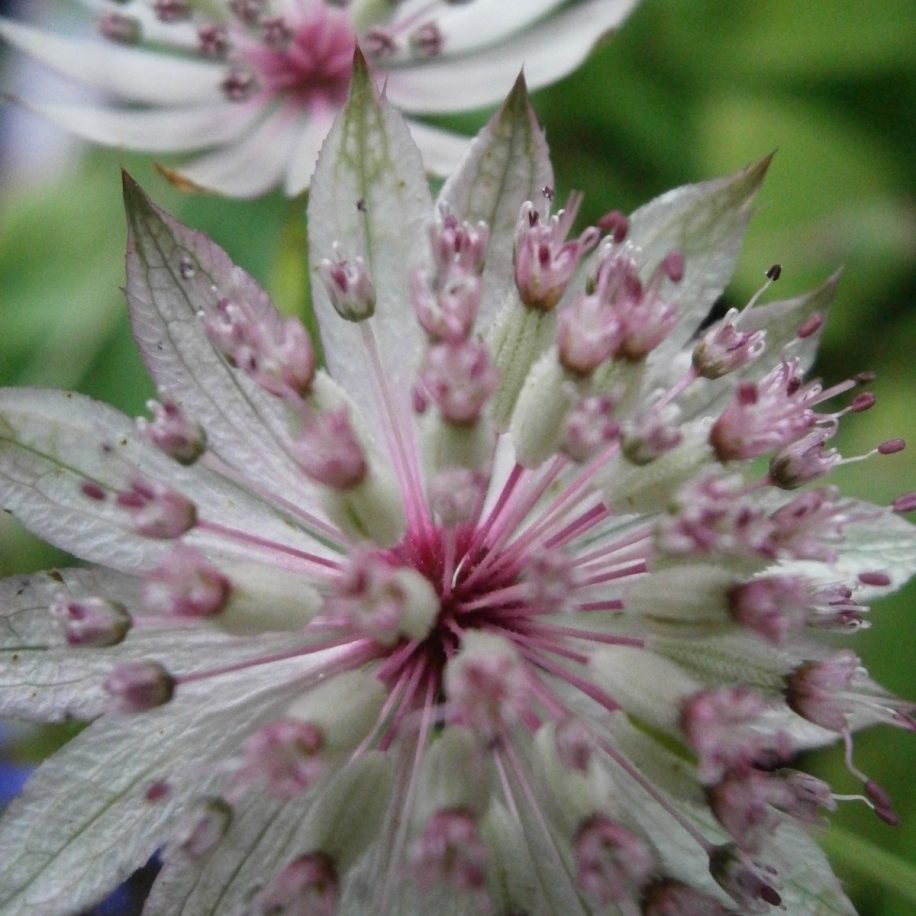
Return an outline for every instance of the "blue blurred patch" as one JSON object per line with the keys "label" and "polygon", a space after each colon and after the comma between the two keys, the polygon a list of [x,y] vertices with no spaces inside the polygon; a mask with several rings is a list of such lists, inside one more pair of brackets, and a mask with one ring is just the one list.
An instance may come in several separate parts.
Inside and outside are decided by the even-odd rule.
{"label": "blue blurred patch", "polygon": [[21,790],[30,775],[31,768],[0,760],[0,808],[5,807]]}

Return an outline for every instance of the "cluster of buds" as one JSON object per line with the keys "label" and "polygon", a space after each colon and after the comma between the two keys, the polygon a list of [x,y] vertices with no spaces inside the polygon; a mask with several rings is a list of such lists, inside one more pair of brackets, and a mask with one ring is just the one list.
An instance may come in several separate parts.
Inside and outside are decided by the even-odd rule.
{"label": "cluster of buds", "polygon": [[[570,195],[566,206],[553,215],[543,215],[538,207],[530,200],[522,205],[516,225],[515,244],[515,281],[522,302],[529,308],[549,311],[559,302],[582,258],[597,245],[601,231],[596,227],[588,227],[576,238],[569,239],[569,235],[582,202],[582,194],[575,193]],[[549,205],[554,195],[553,189],[545,188],[544,195]]]}
{"label": "cluster of buds", "polygon": [[849,501],[839,499],[839,493],[833,488],[805,491],[769,514],[750,498],[740,477],[712,473],[692,481],[680,490],[668,513],[657,526],[656,544],[662,552],[673,555],[695,553],[740,557],[761,563],[783,556],[801,560],[821,560],[829,562],[835,557],[834,545],[841,542],[846,526],[867,517],[866,511]]}
{"label": "cluster of buds", "polygon": [[485,891],[489,853],[480,836],[477,819],[473,811],[462,808],[437,810],[428,820],[410,855],[410,864],[420,886],[426,888],[442,885],[480,894],[485,906],[487,896]]}
{"label": "cluster of buds", "polygon": [[751,766],[781,764],[792,756],[794,749],[787,734],[760,729],[760,723],[768,708],[767,700],[748,688],[740,686],[705,690],[690,697],[682,703],[680,720],[682,729],[698,758],[701,778],[708,783],[715,782],[728,772],[735,770],[742,771]]}
{"label": "cluster of buds", "polygon": [[419,323],[431,344],[461,344],[470,338],[479,306],[482,289],[481,275],[484,267],[489,241],[489,227],[483,221],[473,225],[440,210],[427,228],[432,258],[433,270],[416,269],[411,278],[411,302]]}
{"label": "cluster of buds", "polygon": [[764,844],[768,836],[784,819],[788,818],[802,825],[824,826],[826,822],[821,812],[836,811],[837,803],[828,785],[821,780],[802,772],[785,769],[770,771],[747,767],[729,771],[720,781],[708,789],[707,795],[712,812],[731,836],[745,848],[758,848]]}
{"label": "cluster of buds", "polygon": [[299,464],[310,478],[333,489],[344,491],[355,487],[365,479],[368,469],[365,453],[353,429],[346,405],[322,412],[308,410],[304,415],[302,432],[296,443],[296,457]]}
{"label": "cluster of buds", "polygon": [[220,613],[228,602],[231,592],[230,582],[199,550],[180,544],[164,556],[162,560],[145,578],[142,591],[142,601],[145,608],[153,614],[175,617],[208,618]]}
{"label": "cluster of buds", "polygon": [[488,346],[473,333],[482,291],[482,277],[489,241],[489,227],[481,221],[475,224],[459,220],[440,208],[429,225],[428,234],[433,266],[430,270],[418,269],[411,277],[411,301],[418,321],[426,336],[427,346],[412,390],[414,411],[424,415],[431,401],[436,407],[435,415],[428,417],[424,427],[424,448],[431,479],[431,487],[457,472],[469,475],[461,489],[460,503],[476,504],[477,489],[473,481],[487,466],[491,444],[490,421],[483,416],[485,407],[499,384],[500,374],[492,362]]}
{"label": "cluster of buds", "polygon": [[[446,216],[440,224],[433,224],[430,234],[437,271],[434,277],[420,269],[412,275],[412,303],[419,322],[431,343],[447,346],[460,344],[468,340],[473,329],[482,290],[481,272],[486,249],[488,230],[485,224],[450,226],[454,219]],[[452,258],[444,257],[446,251],[452,251]]]}
{"label": "cluster of buds", "polygon": [[677,303],[664,293],[665,283],[679,284],[684,274],[684,259],[679,250],[669,251],[654,270],[646,282],[642,283],[636,263],[626,251],[611,250],[599,263],[595,283],[595,295],[610,306],[617,326],[613,351],[614,357],[636,362],[643,359],[667,337],[677,322]]}
{"label": "cluster of buds", "polygon": [[741,382],[733,399],[716,421],[710,433],[710,441],[720,461],[749,459],[776,451],[801,438],[813,428],[817,418],[810,405],[821,389],[816,383],[802,384],[797,362],[783,362],[757,382]]}
{"label": "cluster of buds", "polygon": [[816,588],[804,578],[797,576],[765,575],[735,586],[729,591],[728,598],[731,616],[736,622],[774,644],[782,644],[806,626],[820,629],[850,633],[867,626],[862,616],[870,610],[853,599],[853,590],[849,586],[838,585]]}
{"label": "cluster of buds", "polygon": [[428,349],[418,375],[418,385],[415,391],[415,404],[421,413],[425,407],[424,396],[428,396],[436,405],[444,422],[461,426],[475,423],[480,417],[486,403],[498,384],[499,374],[491,362],[485,345],[479,340],[469,339],[458,343],[442,343],[433,345]]}
{"label": "cluster of buds", "polygon": [[739,326],[739,312],[731,308],[721,321],[705,333],[693,354],[693,365],[699,376],[709,379],[717,379],[737,370],[752,362],[762,355],[766,347],[766,330],[742,330]]}
{"label": "cluster of buds", "polygon": [[471,631],[465,639],[460,651],[450,659],[445,675],[445,686],[449,701],[451,722],[465,726],[493,741],[498,740],[509,726],[525,719],[531,712],[530,681],[522,660],[510,644],[498,636]]}
{"label": "cluster of buds", "polygon": [[235,299],[224,297],[219,299],[215,307],[204,312],[203,319],[205,330],[212,343],[226,358],[232,366],[240,368],[253,378],[263,389],[277,396],[303,395],[310,389],[315,373],[315,356],[308,333],[297,318],[260,314],[240,296]]}
{"label": "cluster of buds", "polygon": [[[527,313],[504,322],[512,338],[501,348],[508,358],[500,368],[513,375],[520,374],[516,365],[535,339],[551,330],[544,322],[554,320],[550,309],[559,302],[555,317],[555,344],[531,365],[512,412],[511,427],[521,465],[533,468],[558,451],[580,462],[588,460],[618,437],[620,425],[611,412],[626,396],[647,357],[675,327],[678,308],[665,289],[667,284],[681,281],[684,262],[678,250],[669,251],[644,282],[630,250],[624,244],[629,227],[627,219],[612,213],[597,225],[585,230],[579,239],[560,246],[551,262],[549,244],[541,239],[539,251],[545,265],[553,265],[549,295],[535,301],[533,287],[544,282],[539,275],[524,288],[519,277],[519,235],[516,240],[516,279]],[[630,452],[645,464],[680,442],[679,434],[655,415],[654,409],[639,420],[646,433]],[[583,270],[586,275],[585,290],[577,295],[563,297],[582,256],[596,247],[602,228],[609,232]],[[573,196],[570,207],[550,220],[552,233],[567,232],[579,199]],[[537,211],[529,201],[522,208],[518,227],[530,222],[529,243],[537,235]]]}

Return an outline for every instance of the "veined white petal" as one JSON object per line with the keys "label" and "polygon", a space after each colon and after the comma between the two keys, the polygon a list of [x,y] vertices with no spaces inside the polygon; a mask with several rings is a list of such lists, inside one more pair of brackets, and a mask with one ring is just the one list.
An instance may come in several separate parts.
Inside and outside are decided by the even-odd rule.
{"label": "veined white petal", "polygon": [[776,569],[780,575],[803,575],[816,584],[828,585],[838,581],[855,582],[860,574],[879,571],[886,574],[891,582],[886,586],[864,585],[856,591],[856,598],[866,602],[899,589],[909,581],[916,566],[916,527],[888,509],[857,501],[855,510],[872,517],[846,526],[843,540],[835,546],[837,557],[835,562],[827,564],[806,560],[781,562]]}
{"label": "veined white petal", "polygon": [[560,78],[580,64],[603,33],[619,24],[635,4],[635,0],[587,0],[534,26],[506,42],[460,57],[435,59],[388,70],[387,95],[393,104],[410,113],[448,113],[488,105],[504,97],[522,67],[530,87],[537,88]]}
{"label": "veined white petal", "polygon": [[[136,477],[169,485],[200,507],[202,518],[236,530],[312,551],[319,549],[312,539],[258,499],[199,465],[185,469],[137,435],[133,421],[109,406],[77,394],[31,389],[6,389],[0,392],[0,500],[24,525],[58,546],[81,558],[127,572],[149,570],[170,546],[170,542],[144,537],[133,530],[129,515],[110,498],[103,501],[92,499],[81,490],[87,480],[111,493],[126,489]],[[194,534],[190,537],[211,545],[213,538]]]}
{"label": "veined white petal", "polygon": [[24,107],[72,133],[90,141],[112,146],[155,153],[197,150],[235,141],[247,131],[260,112],[260,106],[256,104],[245,105],[226,101],[196,106],[146,109],[142,110],[18,100]]}
{"label": "veined white petal", "polygon": [[504,302],[508,291],[514,287],[513,269],[515,226],[521,205],[529,199],[539,205],[543,202],[542,188],[553,187],[554,179],[545,137],[529,101],[525,81],[520,78],[506,101],[466,149],[462,159],[442,188],[437,202],[458,217],[469,222],[485,221],[490,228],[490,239],[485,261],[478,327],[486,328]]}
{"label": "veined white petal", "polygon": [[781,878],[783,885],[780,890],[783,911],[797,916],[855,916],[856,911],[847,897],[832,870],[827,858],[814,838],[804,830],[790,823],[784,823],[776,829],[770,848],[780,857],[776,867],[782,867]]}
{"label": "veined white petal", "polygon": [[[233,676],[231,690],[215,690],[212,680],[183,685],[170,703],[140,716],[108,716],[94,723],[38,769],[0,822],[0,908],[5,916],[33,916],[37,913],[77,912],[90,905],[143,864],[162,843],[167,829],[190,801],[214,787],[212,763],[226,759],[237,751],[239,738],[276,715],[291,698],[277,687],[281,668],[290,676],[290,663],[250,669]],[[172,788],[164,800],[151,805],[144,796],[150,784],[165,779]],[[294,668],[302,674],[302,661]]]}
{"label": "veined white petal", "polygon": [[655,359],[664,361],[680,350],[693,335],[730,278],[743,241],[744,232],[753,211],[752,203],[763,182],[770,161],[768,157],[730,176],[674,189],[639,208],[631,216],[626,244],[630,246],[644,274],[648,276],[672,249],[678,249],[684,257],[685,271],[673,294],[679,303],[678,324],[653,354]]}
{"label": "veined white petal", "polygon": [[[377,294],[374,316],[369,320],[377,342],[383,372],[402,406],[407,404],[422,335],[410,304],[409,280],[414,268],[424,265],[430,257],[425,227],[432,214],[432,203],[420,155],[399,113],[377,91],[363,63],[355,68],[349,99],[322,148],[311,189],[308,208],[310,262],[313,273],[313,299],[330,372],[374,421],[379,414],[366,408],[377,400],[361,330],[354,322],[343,320],[333,307],[326,288],[314,272],[323,259],[363,257]],[[340,243],[340,256],[335,252],[334,243]]]}
{"label": "veined white petal", "polygon": [[130,612],[138,609],[139,580],[97,568],[57,570],[0,580],[0,712],[5,716],[34,721],[63,721],[95,718],[110,708],[110,697],[102,686],[115,665],[130,661],[155,660],[171,672],[184,674],[248,660],[290,648],[290,634],[273,634],[255,639],[237,640],[215,630],[189,628],[163,619],[154,629],[132,629],[120,644],[103,648],[82,647],[74,649],[66,645],[63,626],[49,611],[50,604],[61,597],[68,600],[103,596],[123,603]]}
{"label": "veined white petal", "polygon": [[[242,269],[235,267],[224,251],[199,232],[190,230],[152,204],[132,182],[126,181],[125,193],[128,221],[127,294],[134,334],[143,358],[162,398],[172,399],[207,431],[209,451],[248,479],[298,504],[302,509],[313,510],[319,504],[315,492],[290,455],[288,420],[280,400],[266,392],[243,372],[232,368],[211,345],[198,312],[217,303],[220,288],[242,297],[248,306],[269,323],[277,313],[265,292]],[[182,257],[193,260],[192,275],[182,276]]]}
{"label": "veined white petal", "polygon": [[184,857],[165,863],[144,907],[144,916],[171,916],[182,912],[199,916],[218,916],[223,913],[226,900],[242,900],[252,893],[253,888],[263,885],[266,879],[303,850],[290,849],[290,838],[308,810],[311,799],[274,800],[259,793],[250,793],[236,809],[231,826],[219,854],[199,860]]}
{"label": "veined white petal", "polygon": [[121,46],[98,40],[69,38],[3,18],[0,22],[0,37],[54,70],[77,81],[135,102],[163,105],[180,105],[214,101],[224,98],[220,86],[225,76],[225,68],[222,64],[187,59],[137,48]]}
{"label": "veined white petal", "polygon": [[279,108],[268,116],[246,137],[240,141],[192,160],[169,172],[175,182],[180,185],[184,183],[203,190],[240,198],[252,198],[265,193],[280,181],[297,138],[300,121],[295,109]]}

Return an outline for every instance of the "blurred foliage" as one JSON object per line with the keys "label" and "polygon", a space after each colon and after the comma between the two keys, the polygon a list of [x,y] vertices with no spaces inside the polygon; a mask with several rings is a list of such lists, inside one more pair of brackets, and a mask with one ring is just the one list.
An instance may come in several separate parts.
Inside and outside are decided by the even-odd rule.
{"label": "blurred foliage", "polygon": [[[916,94],[916,5],[910,0],[859,0],[855,3],[785,0],[645,0],[628,25],[573,76],[535,97],[552,148],[561,195],[574,186],[587,192],[585,217],[593,219],[611,207],[629,210],[672,186],[724,174],[777,150],[728,300],[739,306],[755,291],[769,265],[778,261],[784,268],[777,293],[787,297],[819,283],[840,264],[846,270],[817,367],[829,383],[871,367],[877,371],[878,409],[845,421],[839,442],[843,454],[860,454],[886,438],[916,433],[914,417],[916,314],[913,309],[916,227],[913,99]],[[179,195],[142,158],[92,150],[39,187],[17,187],[13,175],[1,176],[0,271],[1,278],[0,382],[76,388],[138,414],[151,391],[131,342],[122,296],[124,232],[119,200],[118,165],[125,165],[166,209],[211,235],[271,291],[282,309],[301,312],[307,305],[303,203],[274,196],[251,204]],[[833,856],[862,915],[912,913],[916,885],[909,864],[916,860],[916,782],[913,778],[914,743],[904,734],[880,728],[856,739],[856,763],[892,792],[903,821],[896,831],[878,821],[863,805],[843,804],[825,845]],[[878,679],[899,694],[916,695],[912,647],[916,634],[912,588],[874,608],[875,627],[854,642]],[[842,468],[836,477],[847,492],[884,503],[914,485],[912,458],[907,452]],[[4,517],[0,517],[0,574],[62,561]],[[858,791],[837,750],[811,756],[810,765],[840,792]],[[482,123],[483,113],[446,122],[472,131]]]}

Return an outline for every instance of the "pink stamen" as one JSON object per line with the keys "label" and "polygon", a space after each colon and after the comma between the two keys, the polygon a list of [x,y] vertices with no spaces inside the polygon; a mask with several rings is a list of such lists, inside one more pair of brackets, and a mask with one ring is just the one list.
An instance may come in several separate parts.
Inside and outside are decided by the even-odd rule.
{"label": "pink stamen", "polygon": [[339,561],[331,560],[287,545],[214,522],[204,521],[198,521],[197,528],[235,541],[263,548],[273,553],[293,557],[322,568],[322,571],[331,570],[336,571],[340,569],[341,565]]}

